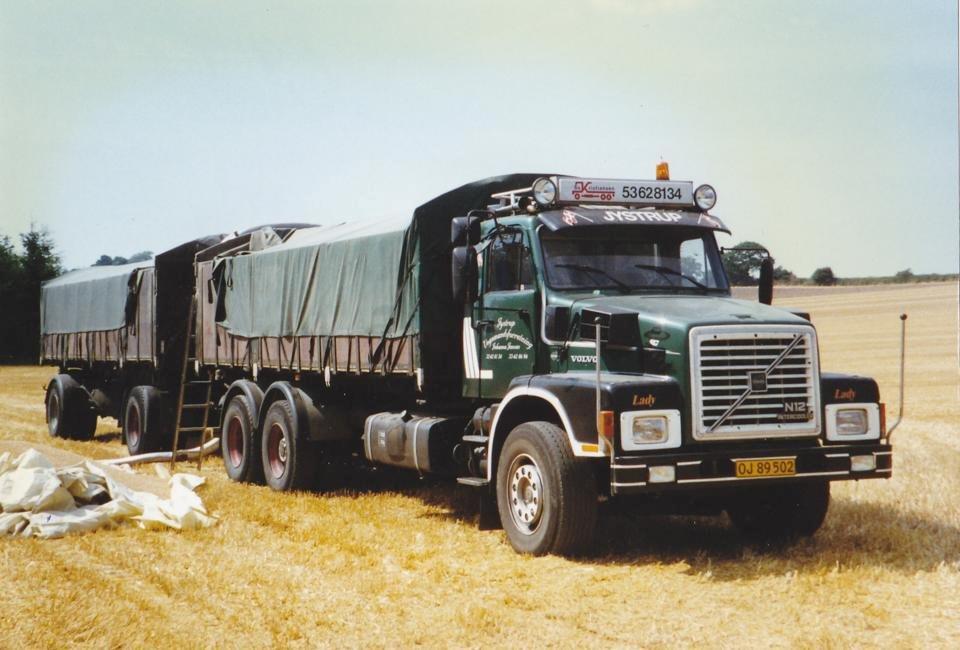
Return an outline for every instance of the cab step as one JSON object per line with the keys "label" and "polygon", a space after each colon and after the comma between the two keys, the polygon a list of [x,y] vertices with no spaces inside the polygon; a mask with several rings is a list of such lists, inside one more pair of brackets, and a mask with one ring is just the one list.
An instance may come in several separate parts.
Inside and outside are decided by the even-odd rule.
{"label": "cab step", "polygon": [[479,477],[458,477],[457,480],[458,484],[474,487],[485,487],[489,485],[489,481],[485,478]]}
{"label": "cab step", "polygon": [[463,441],[469,443],[483,444],[487,444],[489,440],[489,437],[485,435],[464,435],[462,438]]}

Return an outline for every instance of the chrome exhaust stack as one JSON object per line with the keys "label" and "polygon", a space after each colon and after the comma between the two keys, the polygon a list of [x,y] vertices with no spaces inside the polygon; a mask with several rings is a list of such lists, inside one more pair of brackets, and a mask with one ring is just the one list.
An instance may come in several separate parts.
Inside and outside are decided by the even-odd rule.
{"label": "chrome exhaust stack", "polygon": [[899,390],[899,411],[897,419],[886,433],[887,442],[889,442],[895,429],[899,426],[903,418],[904,408],[904,380],[905,358],[905,331],[907,316],[906,312],[900,315],[901,325],[901,338],[900,361]]}

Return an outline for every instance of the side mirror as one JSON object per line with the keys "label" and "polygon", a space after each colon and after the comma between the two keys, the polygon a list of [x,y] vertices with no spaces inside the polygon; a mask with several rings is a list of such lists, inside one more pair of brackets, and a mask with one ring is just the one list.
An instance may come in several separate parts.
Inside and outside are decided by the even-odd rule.
{"label": "side mirror", "polygon": [[452,249],[451,275],[452,293],[454,302],[462,306],[466,302],[473,303],[477,296],[477,287],[478,273],[476,249],[472,246],[458,246]]}
{"label": "side mirror", "polygon": [[759,302],[768,305],[772,304],[773,290],[774,260],[770,257],[765,257],[761,263],[760,268],[758,295]]}
{"label": "side mirror", "polygon": [[544,327],[547,337],[553,340],[560,341],[566,339],[570,325],[570,307],[560,307],[555,305],[551,305],[546,307],[544,319]]}
{"label": "side mirror", "polygon": [[456,247],[471,245],[479,241],[480,237],[480,220],[478,217],[465,216],[461,217],[455,217],[451,222],[451,243]]}

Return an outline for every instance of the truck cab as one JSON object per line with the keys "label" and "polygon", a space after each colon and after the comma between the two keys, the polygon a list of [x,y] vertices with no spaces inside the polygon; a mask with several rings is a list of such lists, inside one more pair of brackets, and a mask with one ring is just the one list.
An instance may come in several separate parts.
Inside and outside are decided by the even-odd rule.
{"label": "truck cab", "polygon": [[559,176],[539,178],[532,186],[493,196],[499,203],[453,221],[453,284],[455,299],[463,305],[463,396],[480,403],[470,437],[473,484],[483,484],[497,499],[499,519],[516,549],[534,553],[563,551],[588,543],[597,496],[683,506],[692,504],[725,511],[743,532],[765,538],[813,534],[823,521],[829,501],[829,480],[890,477],[891,457],[877,385],[869,378],[820,372],[816,329],[806,315],[732,297],[714,233],[730,231],[710,212],[717,198],[713,187],[686,182],[594,179]]}

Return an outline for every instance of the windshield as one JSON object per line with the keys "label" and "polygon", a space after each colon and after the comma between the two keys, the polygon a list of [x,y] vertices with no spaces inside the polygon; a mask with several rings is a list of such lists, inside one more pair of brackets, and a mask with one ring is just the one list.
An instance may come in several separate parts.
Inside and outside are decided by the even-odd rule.
{"label": "windshield", "polygon": [[611,289],[625,291],[636,289],[661,290],[665,289],[718,290],[726,292],[728,288],[712,233],[694,229],[643,227],[631,227],[624,229],[605,229],[601,231],[574,228],[558,234],[541,229],[541,243],[546,265],[547,284],[553,289],[573,290]]}

